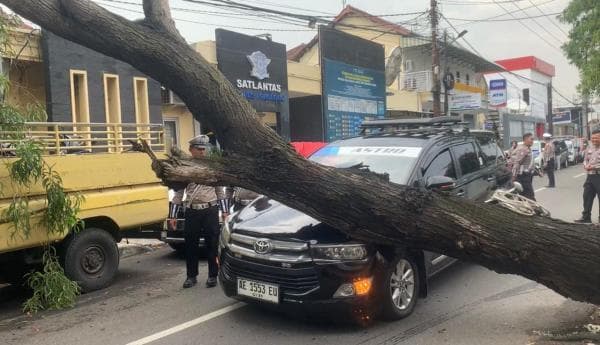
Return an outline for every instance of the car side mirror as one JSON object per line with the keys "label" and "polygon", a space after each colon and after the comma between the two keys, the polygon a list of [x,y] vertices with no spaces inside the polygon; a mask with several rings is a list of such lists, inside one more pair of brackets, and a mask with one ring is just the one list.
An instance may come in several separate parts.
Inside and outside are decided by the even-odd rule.
{"label": "car side mirror", "polygon": [[453,189],[455,187],[456,183],[455,179],[445,176],[433,176],[427,178],[425,188],[429,189],[441,191],[445,191]]}

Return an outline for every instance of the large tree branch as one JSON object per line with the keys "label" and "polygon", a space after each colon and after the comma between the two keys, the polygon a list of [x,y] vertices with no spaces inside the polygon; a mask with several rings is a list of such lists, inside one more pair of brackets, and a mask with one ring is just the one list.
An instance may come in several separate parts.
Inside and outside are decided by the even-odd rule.
{"label": "large tree branch", "polygon": [[175,38],[184,42],[185,41],[178,31],[172,18],[168,0],[143,0],[143,6],[146,19],[146,22],[158,30],[164,30]]}
{"label": "large tree branch", "polygon": [[105,54],[127,62],[162,83],[180,96],[197,119],[215,131],[226,155],[213,161],[186,162],[181,160],[157,161],[153,166],[159,166],[166,180],[192,180],[205,183],[232,183],[272,197],[356,238],[385,245],[413,246],[481,264],[498,272],[519,274],[539,282],[566,296],[579,300],[600,304],[600,232],[588,226],[570,224],[547,218],[520,216],[494,206],[474,203],[458,198],[438,195],[416,187],[401,186],[308,162],[299,156],[272,131],[258,122],[253,108],[223,76],[187,45],[163,31],[128,21],[86,0],[0,0],[17,12],[56,34]]}

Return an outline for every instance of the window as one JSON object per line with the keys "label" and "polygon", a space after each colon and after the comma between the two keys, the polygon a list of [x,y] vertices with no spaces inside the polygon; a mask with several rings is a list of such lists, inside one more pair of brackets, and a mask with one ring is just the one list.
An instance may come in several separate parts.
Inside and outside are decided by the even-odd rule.
{"label": "window", "polygon": [[104,74],[103,78],[104,82],[104,99],[105,105],[106,123],[108,124],[107,129],[109,142],[106,144],[114,146],[109,148],[109,152],[121,151],[123,149],[118,146],[122,144],[120,140],[122,137],[120,126],[115,125],[121,123],[121,111],[120,96],[119,79],[118,75],[108,74]]}
{"label": "window", "polygon": [[[149,108],[147,79],[145,78],[134,77],[134,88],[135,108],[136,124],[149,124],[150,122]],[[150,136],[148,133],[142,133],[141,137],[146,138],[144,139],[149,140]],[[143,131],[148,131],[149,127],[141,126],[143,127],[138,127],[138,130]]]}
{"label": "window", "polygon": [[76,124],[86,124],[90,123],[87,77],[87,72],[79,70],[70,70],[71,101],[72,119],[74,124],[73,127],[76,136],[83,138],[85,143],[84,146],[91,146],[91,137],[89,133],[78,134],[77,131],[86,132],[90,132],[90,126],[80,126]]}
{"label": "window", "polygon": [[436,156],[427,168],[423,177],[444,176],[454,178],[456,179],[456,174],[454,166],[449,150],[445,150]]}
{"label": "window", "polygon": [[486,164],[491,164],[495,163],[497,158],[502,158],[501,151],[493,138],[489,137],[479,137],[478,139],[481,148],[483,159]]}
{"label": "window", "polygon": [[453,151],[458,161],[462,174],[465,175],[478,171],[480,168],[480,163],[478,155],[473,144],[468,142],[467,144],[463,144],[453,147]]}
{"label": "window", "polygon": [[76,123],[90,123],[89,112],[88,90],[87,85],[87,75],[86,71],[81,71],[71,70],[71,102],[73,122]]}
{"label": "window", "polygon": [[466,84],[469,85],[470,85],[470,75],[467,73],[465,77]]}
{"label": "window", "polygon": [[173,147],[177,147],[179,144],[179,138],[178,123],[177,119],[164,119],[163,123],[164,125],[164,136],[165,146],[168,151]]}
{"label": "window", "polygon": [[456,82],[460,83],[461,81],[460,76],[460,72],[458,71],[456,71]]}

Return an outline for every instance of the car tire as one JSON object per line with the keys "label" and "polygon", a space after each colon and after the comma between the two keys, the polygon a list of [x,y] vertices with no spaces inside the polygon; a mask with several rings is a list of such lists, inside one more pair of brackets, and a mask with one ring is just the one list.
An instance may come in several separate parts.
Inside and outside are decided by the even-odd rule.
{"label": "car tire", "polygon": [[391,321],[399,320],[408,316],[412,313],[417,303],[420,289],[419,272],[418,264],[410,257],[400,258],[395,260],[387,271],[380,290],[382,301],[381,317],[386,320]]}
{"label": "car tire", "polygon": [[75,234],[65,246],[64,257],[64,266],[66,275],[79,284],[83,292],[88,292],[98,290],[107,286],[112,282],[118,270],[119,262],[119,252],[114,238],[105,230],[98,228],[88,228]]}

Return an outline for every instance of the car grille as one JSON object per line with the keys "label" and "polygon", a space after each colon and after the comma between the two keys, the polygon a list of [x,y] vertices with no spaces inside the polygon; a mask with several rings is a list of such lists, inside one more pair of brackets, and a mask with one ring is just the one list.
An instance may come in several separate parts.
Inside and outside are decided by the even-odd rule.
{"label": "car grille", "polygon": [[221,264],[222,273],[229,279],[234,280],[238,277],[279,285],[283,294],[288,295],[297,296],[306,294],[318,288],[319,284],[318,278],[314,267],[300,268],[281,268],[274,266],[259,264],[254,262],[238,259],[227,253],[225,259]]}

